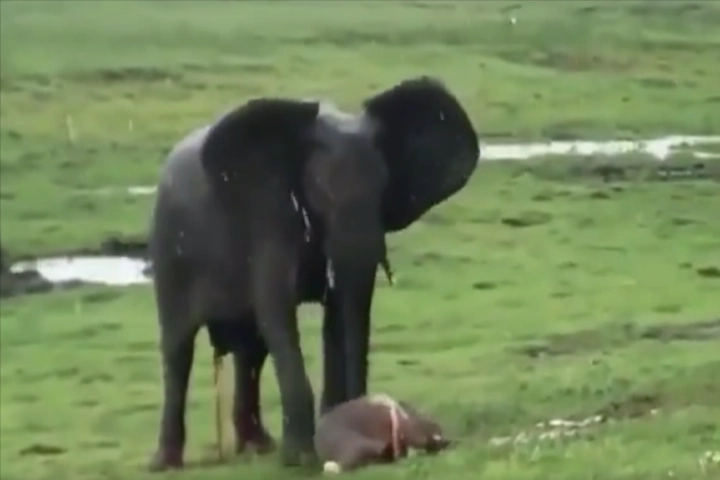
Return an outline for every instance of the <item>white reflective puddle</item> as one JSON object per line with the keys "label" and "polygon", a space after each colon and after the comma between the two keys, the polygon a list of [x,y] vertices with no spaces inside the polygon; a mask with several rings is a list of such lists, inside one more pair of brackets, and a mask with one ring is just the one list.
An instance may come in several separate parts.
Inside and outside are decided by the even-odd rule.
{"label": "white reflective puddle", "polygon": [[[578,155],[582,156],[597,155],[605,155],[610,156],[631,153],[643,153],[651,156],[660,161],[667,159],[671,154],[676,153],[679,148],[684,146],[691,147],[696,145],[720,143],[720,136],[689,136],[673,135],[654,139],[633,141],[629,140],[605,141],[556,141],[521,144],[503,144],[481,143],[481,160],[526,160],[536,157],[551,155]],[[720,153],[700,152],[692,151],[693,156],[701,159],[720,158]]]}
{"label": "white reflective puddle", "polygon": [[96,256],[81,256],[79,257],[64,257],[48,258],[19,262],[13,265],[10,270],[15,273],[31,270],[35,270],[47,280],[53,283],[76,281],[105,285],[122,286],[150,283],[150,279],[144,272],[148,264],[142,259],[126,257]]}

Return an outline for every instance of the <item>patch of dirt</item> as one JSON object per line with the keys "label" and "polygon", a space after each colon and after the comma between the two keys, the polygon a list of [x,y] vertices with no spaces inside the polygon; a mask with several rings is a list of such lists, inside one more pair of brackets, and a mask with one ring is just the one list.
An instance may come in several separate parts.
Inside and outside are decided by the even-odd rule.
{"label": "patch of dirt", "polygon": [[420,362],[416,360],[408,359],[398,359],[396,363],[401,366],[416,366],[420,364]]}
{"label": "patch of dirt", "polygon": [[540,202],[549,201],[559,198],[567,197],[571,195],[572,193],[568,191],[560,190],[546,190],[534,195],[531,200]]}
{"label": "patch of dirt", "polygon": [[616,165],[611,165],[601,165],[593,169],[592,173],[601,178],[605,182],[615,181],[622,180],[626,179],[627,175],[626,168]]}
{"label": "patch of dirt", "polygon": [[472,284],[472,288],[475,290],[489,290],[497,288],[497,284],[496,284],[492,282],[483,281],[479,281]]}
{"label": "patch of dirt", "polygon": [[583,179],[599,179],[606,183],[611,184],[615,182],[649,182],[683,180],[720,180],[720,161],[714,160],[700,161],[694,156],[693,151],[677,150],[668,158],[661,162],[644,153],[631,153],[619,155],[610,158],[599,156],[574,160],[570,159],[555,159],[524,165],[524,172],[532,174],[542,179],[572,181]]}
{"label": "patch of dirt", "polygon": [[446,255],[435,252],[423,252],[415,256],[412,261],[413,265],[420,266],[435,263],[453,264],[464,265],[474,260],[466,256]]}
{"label": "patch of dirt", "polygon": [[550,48],[552,49],[531,51],[510,49],[498,53],[498,57],[506,61],[523,65],[530,65],[567,72],[587,72],[591,71],[614,72],[625,72],[634,68],[636,63],[629,59],[625,59],[607,54],[602,55],[596,54],[589,55],[585,52],[566,49]]}
{"label": "patch of dirt", "polygon": [[52,283],[44,279],[38,272],[34,271],[17,273],[13,273],[8,271],[4,271],[0,273],[0,298],[7,298],[15,296],[37,293],[43,293],[48,292],[56,288]]}
{"label": "patch of dirt", "polygon": [[122,329],[122,324],[112,322],[99,322],[99,323],[91,325],[75,330],[58,334],[56,338],[63,340],[80,340],[98,337],[104,335],[105,333],[116,332]]}
{"label": "patch of dirt", "polygon": [[542,225],[549,223],[552,219],[552,215],[545,212],[533,211],[524,211],[526,212],[521,212],[517,215],[510,217],[503,217],[500,222],[507,226],[518,228]]}
{"label": "patch of dirt", "polygon": [[584,15],[594,13],[600,10],[599,6],[595,6],[593,5],[591,6],[587,6],[579,8],[574,12],[577,14]]}
{"label": "patch of dirt", "polygon": [[627,343],[627,338],[631,336],[631,331],[635,327],[631,324],[622,324],[598,329],[587,329],[568,333],[548,335],[543,341],[523,345],[516,350],[520,353],[531,358],[538,358],[548,356],[568,355],[577,353],[594,351],[617,346]]}
{"label": "patch of dirt", "polygon": [[588,195],[589,198],[596,199],[610,199],[611,195],[606,191],[601,190],[597,190],[592,192]]}
{"label": "patch of dirt", "polygon": [[535,57],[533,62],[535,65],[552,68],[563,71],[579,72],[596,71],[602,71],[621,72],[630,70],[634,67],[634,63],[630,60],[625,60],[608,56],[602,56],[597,54],[589,55],[579,52],[553,51],[547,51]]}
{"label": "patch of dirt", "polygon": [[31,455],[36,456],[43,456],[58,455],[66,452],[65,448],[53,445],[43,444],[34,444],[20,450],[20,456],[27,456]]}
{"label": "patch of dirt", "polygon": [[83,376],[79,381],[80,385],[85,385],[99,383],[112,383],[115,379],[114,377],[108,374],[101,373],[99,374],[94,374]]}
{"label": "patch of dirt", "polygon": [[720,278],[720,268],[716,266],[708,266],[706,267],[700,267],[696,269],[696,273],[700,276],[707,278]]}
{"label": "patch of dirt", "polygon": [[634,394],[624,399],[612,401],[598,410],[597,414],[605,418],[621,419],[636,418],[656,413],[659,409],[662,403],[660,396],[656,394]]}
{"label": "patch of dirt", "polygon": [[573,332],[547,335],[543,340],[529,343],[514,348],[514,352],[532,358],[577,354],[622,347],[634,342],[644,340],[669,341],[705,341],[720,338],[720,319],[715,319],[688,323],[669,323],[642,328],[633,323],[612,324],[598,328],[580,330]]}
{"label": "patch of dirt", "polygon": [[97,440],[99,441],[85,442],[82,443],[82,447],[86,448],[105,449],[112,449],[117,448],[121,445],[118,441],[110,440]]}
{"label": "patch of dirt", "polygon": [[84,253],[108,255],[113,256],[123,256],[147,258],[148,254],[148,247],[147,240],[127,237],[112,236],[104,240],[97,249],[84,251]]}
{"label": "patch of dirt", "polygon": [[114,300],[122,296],[121,291],[117,290],[103,290],[84,294],[82,297],[82,302],[87,304],[96,303],[102,303]]}
{"label": "patch of dirt", "polygon": [[11,272],[10,268],[12,264],[10,257],[0,243],[0,298],[7,298],[20,295],[48,292],[54,290],[58,290],[70,288],[82,285],[82,282],[63,282],[54,284],[41,276],[38,272],[33,270],[22,272]]}
{"label": "patch of dirt", "polygon": [[431,225],[438,225],[442,226],[447,225],[451,225],[455,223],[454,221],[444,216],[434,212],[430,212],[422,217],[421,222]]}
{"label": "patch of dirt", "polygon": [[415,1],[407,2],[407,5],[413,8],[432,10],[452,10],[456,8],[456,6],[451,4],[447,4],[440,2],[429,2]]}
{"label": "patch of dirt", "polygon": [[708,340],[720,337],[720,319],[684,324],[668,324],[655,326],[648,328],[641,333],[640,338],[665,341],[680,340]]}
{"label": "patch of dirt", "polygon": [[113,84],[127,82],[154,83],[159,82],[175,82],[181,79],[181,75],[154,67],[146,67],[136,66],[134,67],[112,68],[103,69],[80,73],[73,75],[73,79],[86,82],[106,84]]}
{"label": "patch of dirt", "polygon": [[515,4],[510,4],[502,7],[499,11],[506,14],[514,12],[522,9],[522,5],[521,4],[513,3]]}
{"label": "patch of dirt", "polygon": [[677,87],[676,82],[670,79],[658,78],[641,78],[636,81],[643,87],[653,89],[672,89]]}
{"label": "patch of dirt", "polygon": [[667,4],[656,4],[656,2],[642,2],[638,4],[628,7],[627,12],[632,15],[642,17],[646,19],[651,16],[666,17],[679,15],[679,16],[703,10],[703,5],[696,3],[690,3],[677,5],[672,2],[668,2]]}
{"label": "patch of dirt", "polygon": [[583,137],[583,132],[594,126],[591,122],[579,120],[558,122],[542,129],[543,136],[551,140],[558,141],[570,141],[581,140]]}
{"label": "patch of dirt", "polygon": [[684,218],[680,217],[676,217],[671,219],[671,223],[674,225],[679,226],[684,226],[697,224],[701,223],[694,219]]}
{"label": "patch of dirt", "polygon": [[[108,236],[108,237],[96,246],[83,247],[71,249],[52,251],[46,253],[41,257],[62,257],[85,256],[125,256],[135,258],[148,259],[148,244],[146,239],[129,236],[117,235]],[[24,255],[13,259],[13,261],[22,261],[35,259],[37,257],[31,257]],[[3,250],[6,259],[13,257],[6,251]]]}
{"label": "patch of dirt", "polygon": [[443,255],[433,252],[426,252],[416,256],[413,260],[413,264],[419,266],[429,263],[435,263],[440,262],[444,259]]}

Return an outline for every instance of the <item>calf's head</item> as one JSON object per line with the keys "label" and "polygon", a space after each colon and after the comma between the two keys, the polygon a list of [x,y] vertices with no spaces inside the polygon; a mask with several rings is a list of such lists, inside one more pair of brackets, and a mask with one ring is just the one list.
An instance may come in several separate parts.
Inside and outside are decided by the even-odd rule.
{"label": "calf's head", "polygon": [[422,414],[405,402],[398,402],[405,414],[405,420],[400,423],[400,434],[404,440],[405,444],[411,449],[424,451],[428,453],[436,453],[450,446],[451,442],[444,434],[442,428],[439,423],[427,416]]}

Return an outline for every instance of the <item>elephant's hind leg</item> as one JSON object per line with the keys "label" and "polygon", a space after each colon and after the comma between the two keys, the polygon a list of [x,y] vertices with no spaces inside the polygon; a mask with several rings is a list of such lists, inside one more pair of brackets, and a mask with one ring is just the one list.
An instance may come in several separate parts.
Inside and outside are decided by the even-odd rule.
{"label": "elephant's hind leg", "polygon": [[162,356],[164,371],[164,398],[157,451],[152,459],[149,467],[151,471],[159,471],[176,468],[183,468],[183,452],[186,438],[185,419],[186,400],[194,353],[194,343],[197,327],[184,332],[180,337],[174,333],[162,332]]}
{"label": "elephant's hind leg", "polygon": [[196,335],[200,327],[200,322],[193,316],[188,307],[189,290],[187,281],[181,275],[170,275],[173,271],[166,269],[157,269],[155,281],[155,294],[159,319],[161,352],[163,371],[163,403],[157,449],[149,464],[150,471],[160,471],[183,467],[183,454],[186,437],[185,420],[186,400],[194,353],[194,344]]}
{"label": "elephant's hind leg", "polygon": [[233,417],[237,441],[236,446],[237,452],[250,451],[261,454],[271,452],[275,447],[275,443],[263,424],[261,412],[260,383],[262,369],[268,354],[268,349],[266,343],[259,333],[254,321],[250,322],[244,322],[244,333],[242,337],[241,347],[234,352],[235,372],[235,395]]}

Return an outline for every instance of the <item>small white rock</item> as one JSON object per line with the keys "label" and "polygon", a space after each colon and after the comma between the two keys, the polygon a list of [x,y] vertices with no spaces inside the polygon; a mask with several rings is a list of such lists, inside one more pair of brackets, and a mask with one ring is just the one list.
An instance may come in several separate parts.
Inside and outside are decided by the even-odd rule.
{"label": "small white rock", "polygon": [[328,461],[324,463],[323,468],[323,472],[326,473],[338,474],[342,472],[342,469],[339,463],[334,461]]}

